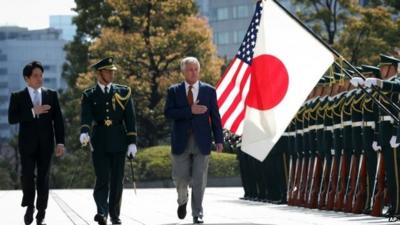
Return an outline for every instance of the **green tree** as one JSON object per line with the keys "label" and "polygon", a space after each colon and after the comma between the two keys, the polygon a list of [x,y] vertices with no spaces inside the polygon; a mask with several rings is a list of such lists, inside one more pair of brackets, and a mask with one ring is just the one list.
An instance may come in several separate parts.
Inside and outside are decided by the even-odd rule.
{"label": "green tree", "polygon": [[[89,55],[95,60],[107,56],[114,56],[119,66],[117,82],[122,83],[127,83],[132,87],[134,99],[136,104],[139,138],[140,144],[144,146],[152,146],[163,142],[167,136],[169,129],[163,115],[164,100],[167,87],[171,84],[182,80],[179,70],[179,60],[185,56],[193,56],[198,57],[202,66],[201,72],[204,80],[214,84],[218,79],[223,61],[216,56],[216,50],[212,42],[212,36],[209,26],[205,20],[196,16],[197,12],[194,2],[173,0],[168,1],[112,0],[107,1],[112,10],[112,14],[103,25],[99,37],[95,38],[89,48]],[[88,72],[78,78],[77,87],[81,90],[93,84],[94,76],[93,72]]]}
{"label": "green tree", "polygon": [[349,19],[338,42],[335,44],[335,48],[350,61],[353,65],[368,64],[376,65],[379,61],[379,53],[384,53],[392,55],[397,55],[399,51],[395,48],[400,44],[400,20],[392,19],[390,9],[380,6],[379,7],[369,8],[363,8],[361,7],[355,10],[360,15]]}
{"label": "green tree", "polygon": [[339,33],[340,29],[344,24],[350,12],[351,5],[349,0],[292,0],[292,2],[296,7],[296,13],[302,21],[312,28],[312,30],[330,44],[334,43]]}
{"label": "green tree", "polygon": [[[369,1],[368,5],[371,6],[388,6],[392,7],[397,10],[400,10],[400,1],[396,0],[373,0]],[[396,13],[398,12],[393,12]]]}

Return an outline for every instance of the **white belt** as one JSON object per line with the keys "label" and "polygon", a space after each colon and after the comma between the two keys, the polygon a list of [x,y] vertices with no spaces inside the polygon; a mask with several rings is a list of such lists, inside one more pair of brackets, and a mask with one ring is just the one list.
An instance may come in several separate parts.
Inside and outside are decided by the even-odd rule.
{"label": "white belt", "polygon": [[322,124],[318,125],[315,125],[315,129],[318,130],[319,129],[323,129],[324,127],[324,125]]}
{"label": "white belt", "polygon": [[343,124],[343,126],[351,126],[352,125],[352,121],[344,121]]}
{"label": "white belt", "polygon": [[333,124],[333,129],[336,129],[343,128],[342,124],[335,124],[334,126]]}
{"label": "white belt", "polygon": [[357,121],[359,122],[354,122],[352,123],[352,127],[360,127],[364,124],[363,123],[362,121]]}
{"label": "white belt", "polygon": [[363,126],[366,127],[372,127],[370,128],[375,129],[375,122],[373,121],[366,121],[368,122],[364,122]]}
{"label": "white belt", "polygon": [[303,130],[298,130],[297,129],[296,134],[301,134],[302,135],[304,133]]}
{"label": "white belt", "polygon": [[288,136],[288,132],[287,134],[286,132],[281,135],[283,136]]}
{"label": "white belt", "polygon": [[316,129],[316,125],[311,125],[313,126],[309,126],[310,131],[311,130],[315,130]]}
{"label": "white belt", "polygon": [[304,128],[303,131],[304,133],[309,131],[310,128],[308,127],[306,128]]}
{"label": "white belt", "polygon": [[380,120],[383,121],[391,121],[389,122],[394,123],[394,119],[390,116],[386,115],[387,116],[380,116]]}
{"label": "white belt", "polygon": [[333,126],[327,126],[326,129],[328,131],[333,131]]}
{"label": "white belt", "polygon": [[295,136],[295,132],[289,132],[288,135],[291,136]]}

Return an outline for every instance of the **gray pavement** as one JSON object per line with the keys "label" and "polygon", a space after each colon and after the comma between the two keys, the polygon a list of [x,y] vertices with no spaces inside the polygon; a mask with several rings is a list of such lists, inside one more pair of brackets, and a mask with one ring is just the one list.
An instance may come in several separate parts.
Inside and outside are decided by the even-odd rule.
{"label": "gray pavement", "polygon": [[[332,225],[381,224],[400,224],[400,222],[390,223],[384,218],[378,218],[365,215],[358,215],[307,209],[264,203],[245,201],[237,199],[244,194],[241,188],[207,188],[204,201],[204,219],[207,225],[243,225],[248,224],[283,225]],[[124,189],[121,217],[123,224],[130,225],[160,225],[191,224],[192,220],[189,206],[187,217],[183,220],[178,219],[176,213],[176,190],[168,187],[167,189],[138,189],[136,196],[132,189]],[[96,224],[92,219],[96,212],[91,190],[51,190],[46,218],[47,225],[81,225]],[[22,225],[25,208],[20,207],[22,192],[18,191],[0,191],[0,225]]]}

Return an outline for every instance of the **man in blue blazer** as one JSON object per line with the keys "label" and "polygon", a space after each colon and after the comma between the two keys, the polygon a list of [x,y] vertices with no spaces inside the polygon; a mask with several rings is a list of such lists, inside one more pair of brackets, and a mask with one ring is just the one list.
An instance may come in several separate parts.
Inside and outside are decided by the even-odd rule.
{"label": "man in blue blazer", "polygon": [[207,180],[208,164],[212,141],[212,133],[214,137],[217,152],[221,152],[223,148],[223,135],[220,116],[218,109],[216,93],[215,89],[209,84],[199,81],[200,75],[200,65],[198,60],[193,57],[187,57],[182,60],[180,65],[185,81],[171,86],[168,90],[167,98],[164,113],[167,118],[172,120],[171,149],[172,147],[172,176],[176,184],[178,195],[178,218],[183,219],[186,215],[186,207],[188,200],[188,187],[190,182],[192,188],[191,203],[193,220],[194,224],[203,223],[203,213],[202,202]]}

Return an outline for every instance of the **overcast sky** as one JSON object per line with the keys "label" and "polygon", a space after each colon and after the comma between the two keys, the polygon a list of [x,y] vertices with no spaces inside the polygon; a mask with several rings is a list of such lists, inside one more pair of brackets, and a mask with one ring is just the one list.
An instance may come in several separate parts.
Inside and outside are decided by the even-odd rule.
{"label": "overcast sky", "polygon": [[74,0],[0,0],[0,26],[5,26],[3,25],[12,26],[18,25],[16,26],[26,27],[30,29],[38,29],[45,28],[49,27],[49,15],[74,15],[75,13],[70,9],[75,7],[75,3]]}

